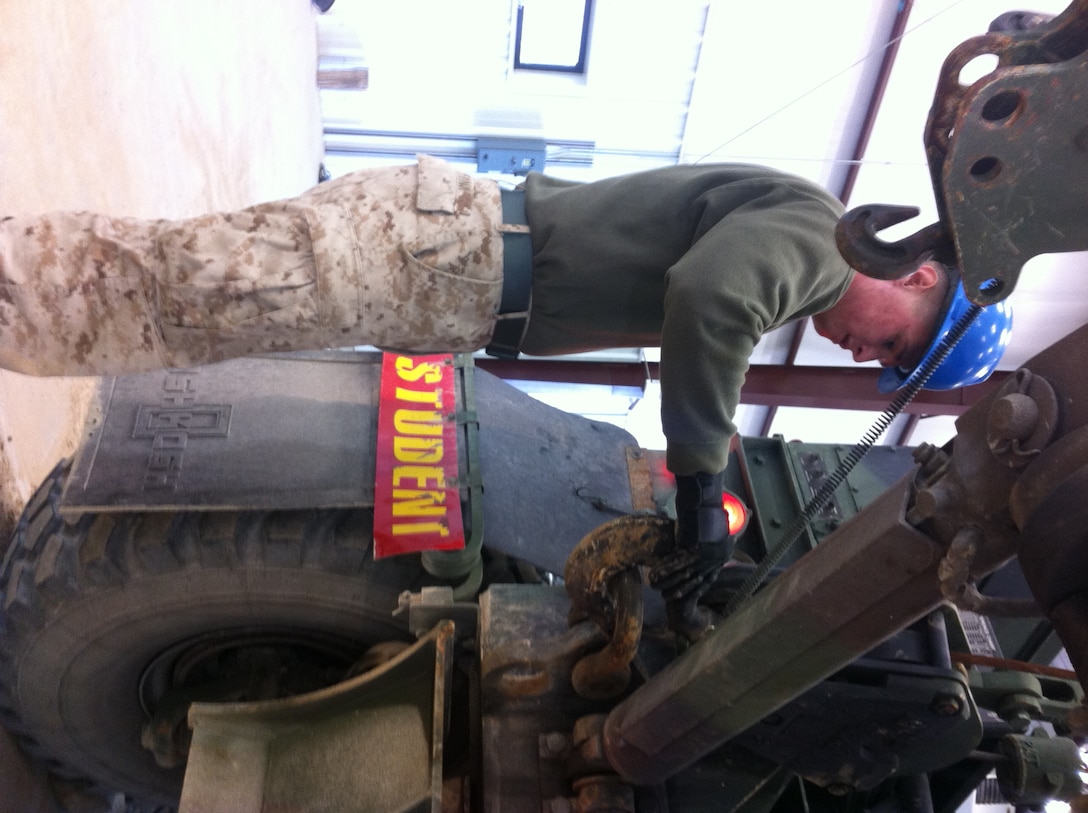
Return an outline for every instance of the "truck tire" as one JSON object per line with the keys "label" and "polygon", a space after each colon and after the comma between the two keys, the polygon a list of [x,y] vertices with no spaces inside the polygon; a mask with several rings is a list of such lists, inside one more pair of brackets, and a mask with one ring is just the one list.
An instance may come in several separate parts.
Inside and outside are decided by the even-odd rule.
{"label": "truck tire", "polygon": [[141,744],[142,729],[171,684],[186,683],[203,654],[215,660],[229,647],[283,646],[306,662],[308,680],[318,668],[331,673],[354,662],[369,647],[379,642],[411,640],[406,625],[392,616],[402,590],[417,589],[423,576],[416,556],[373,561],[370,511],[355,509],[81,514],[78,518],[62,519],[57,507],[68,466],[61,463],[28,503],[0,569],[0,712],[3,724],[18,736],[25,750],[61,778],[79,780],[151,805],[176,806],[185,769],[163,769]]}

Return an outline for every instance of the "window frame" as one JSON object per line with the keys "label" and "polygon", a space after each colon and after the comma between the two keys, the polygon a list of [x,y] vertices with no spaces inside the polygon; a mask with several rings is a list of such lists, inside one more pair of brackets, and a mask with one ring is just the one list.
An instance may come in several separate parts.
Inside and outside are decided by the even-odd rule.
{"label": "window frame", "polygon": [[514,46],[513,69],[517,70],[584,75],[587,67],[589,34],[593,0],[583,0],[584,4],[581,27],[578,59],[574,65],[523,62],[521,56],[525,19],[525,10],[523,2],[519,0],[517,4]]}

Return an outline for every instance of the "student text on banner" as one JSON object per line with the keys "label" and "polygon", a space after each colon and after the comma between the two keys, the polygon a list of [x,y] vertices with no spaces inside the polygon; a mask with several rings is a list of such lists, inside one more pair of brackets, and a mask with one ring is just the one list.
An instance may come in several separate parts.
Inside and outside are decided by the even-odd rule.
{"label": "student text on banner", "polygon": [[374,524],[375,558],[428,550],[461,550],[465,543],[458,482],[458,458],[454,368],[452,355],[409,356],[388,353],[383,356],[376,463]]}

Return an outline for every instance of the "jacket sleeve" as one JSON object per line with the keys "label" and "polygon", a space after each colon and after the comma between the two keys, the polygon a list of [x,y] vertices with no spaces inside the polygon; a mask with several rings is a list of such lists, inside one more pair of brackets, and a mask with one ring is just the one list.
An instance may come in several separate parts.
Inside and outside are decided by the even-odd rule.
{"label": "jacket sleeve", "polygon": [[853,274],[839,255],[833,239],[837,215],[824,201],[803,198],[793,201],[736,208],[705,231],[667,273],[661,345],[662,425],[668,442],[667,463],[673,474],[714,473],[726,468],[731,437],[737,431],[733,420],[751,353],[763,334],[792,320],[825,310],[840,298]]}

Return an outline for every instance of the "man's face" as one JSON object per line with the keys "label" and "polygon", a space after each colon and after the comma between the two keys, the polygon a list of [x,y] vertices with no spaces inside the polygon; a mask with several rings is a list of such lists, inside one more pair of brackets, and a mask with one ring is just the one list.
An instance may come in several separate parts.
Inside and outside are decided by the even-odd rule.
{"label": "man's face", "polygon": [[921,360],[933,337],[943,296],[943,278],[926,273],[915,278],[916,273],[898,280],[877,280],[857,274],[843,298],[829,310],[813,317],[813,324],[818,334],[849,351],[855,362],[876,360],[883,366],[913,367]]}

